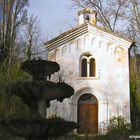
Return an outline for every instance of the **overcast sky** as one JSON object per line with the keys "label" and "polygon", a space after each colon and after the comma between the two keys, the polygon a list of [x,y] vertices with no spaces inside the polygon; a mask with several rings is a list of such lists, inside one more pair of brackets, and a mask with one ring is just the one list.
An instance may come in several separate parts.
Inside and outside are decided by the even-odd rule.
{"label": "overcast sky", "polygon": [[58,35],[59,35],[60,32],[63,32],[71,28],[71,26],[76,26],[76,22],[75,19],[77,19],[77,11],[79,10],[73,10],[69,8],[71,4],[71,0],[30,0],[30,2],[29,13],[33,13],[37,16],[40,21],[41,31],[42,29],[42,34],[44,39],[48,37],[46,36],[49,36],[49,39]]}

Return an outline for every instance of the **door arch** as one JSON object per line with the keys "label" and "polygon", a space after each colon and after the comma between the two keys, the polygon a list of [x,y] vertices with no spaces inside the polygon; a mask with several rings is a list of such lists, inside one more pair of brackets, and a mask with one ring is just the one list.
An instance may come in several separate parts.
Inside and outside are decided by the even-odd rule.
{"label": "door arch", "polygon": [[78,118],[77,119],[79,124],[79,128],[77,132],[80,134],[96,134],[98,131],[98,102],[95,96],[89,93],[87,93],[80,96],[80,98],[78,100],[78,116],[77,114]]}

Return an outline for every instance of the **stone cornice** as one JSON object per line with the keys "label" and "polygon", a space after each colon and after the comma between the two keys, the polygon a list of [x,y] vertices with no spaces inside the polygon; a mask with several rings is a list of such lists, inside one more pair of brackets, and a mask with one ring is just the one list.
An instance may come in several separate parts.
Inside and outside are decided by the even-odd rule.
{"label": "stone cornice", "polygon": [[57,37],[45,43],[45,45],[48,50],[49,51],[50,51],[66,43],[71,41],[76,38],[86,33],[88,33],[88,26],[87,24],[83,24],[73,29],[69,30],[68,31],[63,33]]}
{"label": "stone cornice", "polygon": [[117,43],[118,42],[121,44],[125,44],[122,46],[126,46],[124,47],[128,48],[132,45],[133,41],[129,39],[123,37],[117,34],[100,27],[98,27],[86,22],[87,23],[85,23],[63,33],[57,37],[49,41],[48,41],[45,43],[44,44],[48,51],[50,51],[56,48],[73,40],[76,38],[89,32],[97,34],[98,37],[97,31],[98,32],[103,35],[104,35],[104,38],[111,39],[115,42]]}
{"label": "stone cornice", "polygon": [[[104,39],[111,40],[115,42],[113,43],[120,44],[125,47],[128,48],[134,43],[132,40],[127,38],[123,36],[113,32],[101,27],[95,26],[89,23],[90,25],[88,27],[89,32],[94,33],[98,34],[97,33],[97,32],[103,35],[104,35]],[[128,46],[125,46],[126,45]]]}

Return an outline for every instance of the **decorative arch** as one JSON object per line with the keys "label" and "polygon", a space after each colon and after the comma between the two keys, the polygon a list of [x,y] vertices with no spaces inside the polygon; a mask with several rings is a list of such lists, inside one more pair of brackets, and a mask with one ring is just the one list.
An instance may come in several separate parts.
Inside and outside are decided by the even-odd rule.
{"label": "decorative arch", "polygon": [[87,92],[79,96],[78,101],[77,101],[79,105],[80,101],[82,101],[82,103],[86,103],[90,102],[94,104],[97,103],[98,105],[98,101],[95,95],[94,95],[91,93]]}
{"label": "decorative arch", "polygon": [[91,18],[91,17],[90,13],[85,13],[84,18],[85,22],[88,21],[89,22]]}
{"label": "decorative arch", "polygon": [[[94,96],[97,100],[98,104],[98,111],[95,112],[98,112],[98,126],[97,123],[96,122],[96,126],[100,127],[99,126],[102,122],[103,121],[102,118],[103,113],[106,118],[105,120],[109,120],[109,106],[110,104],[108,100],[107,93],[105,93],[102,91],[98,92],[98,91],[93,88],[95,87],[87,86],[82,86],[82,88],[76,89],[76,91],[74,95],[72,96],[70,104],[71,106],[71,120],[77,122],[78,122],[78,102],[81,97],[86,94],[90,94]],[[104,108],[106,108],[102,113],[102,108],[106,107]],[[97,128],[95,132],[95,133],[97,132]],[[79,133],[81,132],[78,132],[78,129],[77,132],[78,133]],[[98,129],[99,131],[99,127]],[[81,133],[82,134],[82,131]]]}
{"label": "decorative arch", "polygon": [[87,35],[85,35],[84,38],[84,46],[86,44],[89,36]]}
{"label": "decorative arch", "polygon": [[94,57],[93,57],[91,53],[87,52],[85,53],[83,53],[80,57],[80,77],[95,77],[96,75],[96,61]]}
{"label": "decorative arch", "polygon": [[99,104],[102,100],[102,98],[101,94],[100,94],[97,92],[95,93],[93,88],[91,87],[83,87],[81,88],[75,92],[76,93],[72,96],[71,101],[72,113],[73,111],[72,115],[73,114],[72,116],[73,120],[77,122],[77,107],[78,99],[84,94],[89,93],[93,95],[97,98]]}

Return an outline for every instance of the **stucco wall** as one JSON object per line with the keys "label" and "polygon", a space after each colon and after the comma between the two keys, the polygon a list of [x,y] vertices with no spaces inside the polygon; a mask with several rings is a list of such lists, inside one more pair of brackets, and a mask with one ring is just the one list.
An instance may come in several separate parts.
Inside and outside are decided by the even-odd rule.
{"label": "stucco wall", "polygon": [[[63,45],[53,50],[48,52],[48,59],[54,61],[58,62],[60,65],[60,70],[59,74],[61,74],[65,82],[71,85],[75,90],[75,94],[70,100],[66,100],[62,103],[57,103],[52,102],[52,107],[57,106],[57,115],[65,118],[65,119],[77,121],[77,102],[80,96],[85,93],[90,93],[97,97],[98,103],[98,118],[99,130],[102,126],[102,124],[106,123],[112,116],[117,115],[121,115],[125,117],[129,122],[130,114],[129,79],[129,75],[128,48],[123,44],[118,41],[114,38],[108,39],[100,33],[96,34],[92,33],[88,33],[79,37],[74,40]],[[92,54],[96,61],[96,77],[92,77],[86,78],[80,77],[80,56],[86,52]],[[51,107],[48,111],[48,116],[55,112]],[[52,76],[52,80],[57,79],[58,73],[57,73]]]}

